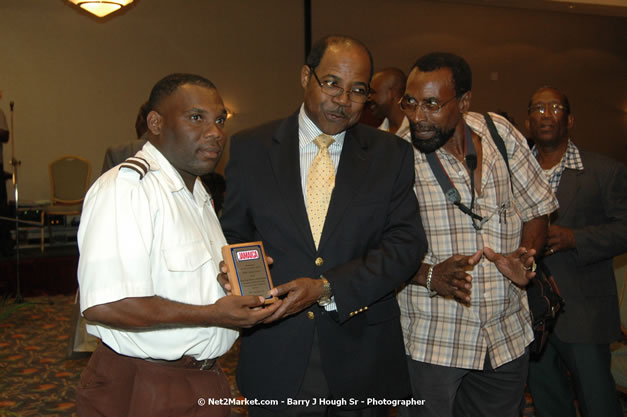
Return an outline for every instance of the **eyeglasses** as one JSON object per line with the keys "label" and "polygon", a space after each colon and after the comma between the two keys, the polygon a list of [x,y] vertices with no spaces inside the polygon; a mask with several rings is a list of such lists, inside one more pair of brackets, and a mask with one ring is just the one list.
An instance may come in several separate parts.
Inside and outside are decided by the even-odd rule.
{"label": "eyeglasses", "polygon": [[437,113],[445,106],[454,99],[457,97],[455,96],[443,102],[444,103],[439,103],[437,99],[432,98],[418,102],[415,98],[408,95],[404,95],[399,101],[400,109],[407,113],[415,113],[419,106],[423,112],[428,113]]}
{"label": "eyeglasses", "polygon": [[551,113],[556,116],[566,111],[566,106],[556,103],[547,104],[541,103],[529,106],[528,113],[531,114],[537,112],[541,114],[541,115],[545,115],[547,111],[547,106]]}
{"label": "eyeglasses", "polygon": [[[326,95],[333,97],[339,97],[347,90],[334,84],[337,81],[333,80],[326,80],[322,83],[314,70],[311,66],[310,69],[322,90]],[[348,98],[353,102],[362,104],[366,102],[368,98],[369,94],[369,87],[364,88],[364,87],[355,86],[347,91]]]}

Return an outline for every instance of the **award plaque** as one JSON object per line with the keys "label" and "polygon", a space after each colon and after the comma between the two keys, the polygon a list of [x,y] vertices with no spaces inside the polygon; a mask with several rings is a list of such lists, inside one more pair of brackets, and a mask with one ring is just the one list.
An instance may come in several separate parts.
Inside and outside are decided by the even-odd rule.
{"label": "award plaque", "polygon": [[268,296],[268,292],[273,288],[272,280],[267,263],[262,241],[222,246],[222,253],[223,259],[228,267],[228,278],[234,295],[256,295],[264,297],[267,303],[275,301],[274,297]]}

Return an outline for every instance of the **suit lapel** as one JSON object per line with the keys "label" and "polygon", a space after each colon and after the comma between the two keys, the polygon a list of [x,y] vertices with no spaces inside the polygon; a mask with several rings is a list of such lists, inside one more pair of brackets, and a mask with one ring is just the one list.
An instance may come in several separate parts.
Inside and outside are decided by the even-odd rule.
{"label": "suit lapel", "polygon": [[285,204],[292,217],[297,229],[303,236],[303,241],[315,251],[315,248],[307,215],[301,182],[299,150],[298,117],[298,112],[284,121],[276,132],[273,138],[270,150],[270,157],[276,181],[283,197],[283,201],[279,204]]}
{"label": "suit lapel", "polygon": [[574,206],[572,203],[576,200],[576,196],[580,187],[579,175],[583,174],[583,171],[566,168],[562,174],[556,195],[560,206],[558,210],[558,219],[563,219],[567,217],[570,209]]}
{"label": "suit lapel", "polygon": [[348,130],[346,135],[336,176],[335,184],[320,241],[319,247],[322,247],[335,228],[338,226],[344,214],[364,180],[369,166],[371,156],[368,152],[366,140],[357,133],[358,127]]}

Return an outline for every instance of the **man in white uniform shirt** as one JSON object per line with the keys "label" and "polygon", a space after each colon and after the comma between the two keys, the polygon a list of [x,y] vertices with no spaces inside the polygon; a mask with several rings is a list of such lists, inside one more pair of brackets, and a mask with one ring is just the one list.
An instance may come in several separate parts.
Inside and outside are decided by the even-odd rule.
{"label": "man in white uniform shirt", "polygon": [[226,296],[216,279],[219,271],[220,249],[226,242],[209,197],[198,177],[213,171],[221,155],[226,137],[223,130],[226,117],[225,107],[214,85],[203,77],[187,74],[172,74],[159,81],[152,89],[148,105],[148,143],[133,157],[101,176],[87,194],[78,235],[80,254],[78,274],[82,315],[95,324],[88,326],[88,332],[103,340],[82,374],[77,391],[78,415],[153,416],[228,416],[229,406],[201,406],[198,398],[230,398],[229,383],[215,359],[229,350],[239,333],[232,328],[252,326],[263,321],[282,303],[262,308],[264,298],[253,296]]}

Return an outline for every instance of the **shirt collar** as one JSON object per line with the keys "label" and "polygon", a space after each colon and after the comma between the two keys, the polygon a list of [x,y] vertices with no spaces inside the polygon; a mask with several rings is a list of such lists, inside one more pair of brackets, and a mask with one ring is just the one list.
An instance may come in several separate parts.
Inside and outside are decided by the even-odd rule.
{"label": "shirt collar", "polygon": [[[398,129],[395,133],[398,136],[402,138],[410,138],[410,127],[408,118],[405,116],[403,119],[401,124]],[[388,132],[390,131],[390,120],[386,117],[378,128],[380,130]]]}
{"label": "shirt collar", "polygon": [[377,129],[385,131],[389,132],[389,119],[386,117]]}
{"label": "shirt collar", "polygon": [[[164,184],[173,192],[177,192],[187,188],[181,176],[178,172],[167,159],[149,140],[140,151],[148,156],[150,168],[151,171],[161,171],[165,179]],[[194,184],[193,193],[195,199],[203,204],[205,202],[210,198],[204,187],[199,177],[197,177]]]}
{"label": "shirt collar", "polygon": [[402,137],[411,137],[410,132],[410,126],[409,121],[407,117],[404,117],[402,122],[399,128],[396,133],[397,136]]}
{"label": "shirt collar", "polygon": [[[577,147],[569,137],[566,150],[563,155],[558,165],[563,165],[563,168],[566,168],[576,170],[584,170],[583,162],[581,158],[580,153]],[[535,144],[532,149],[532,153],[537,159],[538,155],[538,150]]]}
{"label": "shirt collar", "polygon": [[569,138],[568,142],[567,149],[564,156],[565,160],[565,167],[570,169],[577,170],[583,170],[584,168],[582,160],[578,149],[574,143]]}
{"label": "shirt collar", "polygon": [[[313,121],[309,117],[306,113],[303,102],[301,106],[298,117],[299,131],[299,145],[301,149],[311,143],[317,137],[323,133]],[[336,141],[330,146],[342,146],[347,131],[343,131],[335,135],[331,135]]]}

